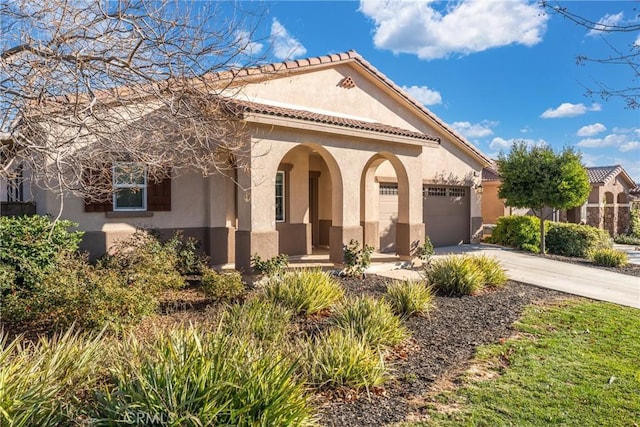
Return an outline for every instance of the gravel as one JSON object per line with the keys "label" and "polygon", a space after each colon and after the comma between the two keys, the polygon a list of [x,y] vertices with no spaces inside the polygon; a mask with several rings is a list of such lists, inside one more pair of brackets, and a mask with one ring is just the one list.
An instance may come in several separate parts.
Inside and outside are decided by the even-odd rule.
{"label": "gravel", "polygon": [[[436,309],[426,317],[413,317],[406,322],[413,335],[408,344],[390,356],[394,379],[385,385],[384,389],[369,394],[365,392],[357,396],[347,392],[321,397],[320,424],[328,426],[376,426],[400,422],[420,414],[421,406],[411,403],[418,401],[420,396],[431,390],[435,381],[465,368],[472,357],[477,346],[494,342],[512,335],[514,331],[511,325],[520,317],[524,306],[533,303],[543,303],[565,297],[566,294],[511,281],[506,287],[475,296],[455,297],[436,296]],[[378,296],[383,293],[389,280],[379,276],[370,275],[365,280],[341,279],[349,294],[372,294]]]}

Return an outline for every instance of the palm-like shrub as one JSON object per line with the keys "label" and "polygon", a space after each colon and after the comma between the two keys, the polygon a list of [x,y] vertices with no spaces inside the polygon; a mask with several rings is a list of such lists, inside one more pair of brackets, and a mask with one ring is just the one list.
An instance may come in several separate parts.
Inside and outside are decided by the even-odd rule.
{"label": "palm-like shrub", "polygon": [[378,351],[373,349],[364,338],[353,333],[353,331],[336,329],[319,336],[303,344],[303,355],[300,368],[303,376],[309,383],[317,387],[324,387],[335,388],[344,386],[356,389],[367,389],[383,384],[387,378],[383,357]]}
{"label": "palm-like shrub", "polygon": [[590,253],[589,257],[595,265],[613,267],[617,267],[628,263],[628,258],[627,254],[623,251],[613,249],[605,248],[596,250]]}
{"label": "palm-like shrub", "polygon": [[344,291],[340,284],[329,274],[317,269],[310,269],[286,273],[282,278],[270,278],[264,288],[264,292],[267,299],[293,310],[296,314],[309,315],[322,311],[330,307],[344,295]]}
{"label": "palm-like shrub", "polygon": [[487,286],[492,287],[500,287],[505,285],[508,279],[508,278],[504,269],[496,258],[484,255],[472,256],[472,260],[477,269],[479,269],[483,276],[483,287]]}
{"label": "palm-like shrub", "polygon": [[422,315],[428,313],[434,306],[434,302],[435,296],[431,287],[427,286],[423,281],[404,281],[394,280],[387,288],[385,297],[396,314],[404,318],[410,317],[415,314]]}
{"label": "palm-like shrub", "polygon": [[220,334],[210,334],[194,328],[176,330],[158,337],[150,344],[143,344],[132,338],[120,350],[123,356],[111,371],[111,381],[115,388],[107,390],[99,399],[95,418],[107,424],[123,419],[123,414],[145,414],[147,424],[154,419],[171,426],[230,425],[244,426],[269,425],[307,425],[312,423],[311,409],[303,385],[294,374],[295,364],[276,351],[256,347],[251,340]]}
{"label": "palm-like shrub", "polygon": [[425,275],[429,283],[439,291],[446,295],[468,295],[473,294],[482,289],[484,282],[484,275],[480,269],[478,269],[472,258],[468,256],[451,255],[432,262],[431,267],[425,270]]}
{"label": "palm-like shrub", "polygon": [[331,318],[331,323],[346,331],[349,331],[362,338],[374,348],[380,345],[387,346],[396,346],[409,337],[409,333],[400,320],[394,313],[389,303],[382,299],[378,299],[366,296],[348,299],[338,306]]}
{"label": "palm-like shrub", "polygon": [[66,333],[49,338],[42,338],[37,343],[28,342],[19,337],[11,341],[0,330],[0,426],[45,426],[74,425],[81,405],[81,398],[95,389],[103,374],[104,356],[107,352],[103,337],[99,334],[92,338],[70,329]]}

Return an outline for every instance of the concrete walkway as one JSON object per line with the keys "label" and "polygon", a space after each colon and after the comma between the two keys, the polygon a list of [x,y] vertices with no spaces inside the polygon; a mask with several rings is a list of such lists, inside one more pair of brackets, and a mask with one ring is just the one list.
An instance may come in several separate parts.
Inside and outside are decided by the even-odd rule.
{"label": "concrete walkway", "polygon": [[631,263],[640,265],[640,246],[634,245],[619,244],[615,244],[612,246],[616,249],[621,250],[627,253],[630,264]]}
{"label": "concrete walkway", "polygon": [[[622,305],[640,308],[640,278],[595,268],[528,255],[510,249],[489,245],[462,245],[436,248],[436,257],[454,253],[484,254],[496,257],[505,268],[509,277],[514,280],[542,287],[599,300],[612,302]],[[379,265],[373,267],[371,272],[388,277],[400,279],[418,279],[421,275],[416,271],[407,269],[395,268],[391,264],[388,270]]]}

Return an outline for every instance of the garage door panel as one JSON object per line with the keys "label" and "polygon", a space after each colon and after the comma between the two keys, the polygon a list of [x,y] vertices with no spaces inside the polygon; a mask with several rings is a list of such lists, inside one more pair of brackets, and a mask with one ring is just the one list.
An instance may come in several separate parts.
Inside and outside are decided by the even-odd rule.
{"label": "garage door panel", "polygon": [[423,215],[426,232],[434,246],[439,246],[452,245],[469,242],[470,224],[470,193],[468,187],[439,186],[426,186],[424,189],[423,208]]}
{"label": "garage door panel", "polygon": [[386,184],[380,186],[379,199],[379,252],[395,252],[396,248],[396,229],[398,214],[398,191],[396,185]]}

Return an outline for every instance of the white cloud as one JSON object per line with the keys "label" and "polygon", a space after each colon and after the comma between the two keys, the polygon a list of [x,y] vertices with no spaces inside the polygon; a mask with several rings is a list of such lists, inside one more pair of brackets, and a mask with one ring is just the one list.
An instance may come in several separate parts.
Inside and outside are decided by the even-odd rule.
{"label": "white cloud", "polygon": [[624,152],[626,152],[634,150],[640,148],[640,141],[630,141],[625,143],[624,143],[620,146],[619,151]]}
{"label": "white cloud", "polygon": [[578,146],[586,148],[596,148],[603,147],[618,146],[626,142],[628,138],[624,135],[616,134],[610,134],[603,138],[590,138],[584,139],[578,142],[577,145]]}
{"label": "white cloud", "polygon": [[467,138],[480,138],[489,136],[493,134],[493,130],[491,128],[496,126],[500,123],[493,121],[488,121],[486,120],[479,123],[471,123],[467,121],[457,122],[452,123],[452,127],[458,132]]}
{"label": "white cloud", "polygon": [[307,50],[299,41],[290,35],[282,24],[278,20],[274,18],[272,23],[270,37],[275,57],[282,60],[295,58],[306,54]]}
{"label": "white cloud", "polygon": [[577,104],[567,103],[563,103],[555,109],[551,108],[544,111],[540,116],[542,118],[555,118],[572,117],[584,114],[589,111],[601,111],[601,105],[597,103],[593,103],[591,107],[588,107],[581,103]]}
{"label": "white cloud", "polygon": [[615,26],[621,22],[623,18],[623,12],[616,14],[605,14],[594,26],[587,34],[589,36],[594,36],[602,34],[602,32],[608,32],[610,27]]}
{"label": "white cloud", "polygon": [[495,150],[504,150],[508,149],[512,146],[514,142],[524,142],[527,146],[540,145],[545,145],[548,143],[543,139],[534,140],[532,139],[526,139],[516,138],[506,139],[499,137],[495,137],[490,144],[490,149]]}
{"label": "white cloud", "polygon": [[442,102],[441,94],[437,91],[431,89],[426,86],[402,86],[402,89],[411,95],[411,96],[424,105],[432,105],[441,104]]}
{"label": "white cloud", "polygon": [[525,0],[508,1],[500,0],[462,0],[455,3],[446,3],[444,10],[435,8],[433,1],[413,1],[399,2],[395,0],[361,0],[359,9],[363,14],[372,19],[375,25],[374,42],[376,47],[390,50],[396,53],[408,53],[417,55],[420,59],[433,59],[446,57],[452,54],[468,54],[506,45],[517,44],[532,46],[540,42],[546,29],[547,16],[541,13],[538,6]]}
{"label": "white cloud", "polygon": [[600,123],[594,123],[596,124],[587,125],[582,127],[577,131],[576,135],[584,137],[597,135],[597,134],[602,132],[606,130],[606,127]]}
{"label": "white cloud", "polygon": [[236,43],[238,47],[244,54],[248,56],[253,57],[259,54],[262,50],[264,46],[262,43],[256,42],[251,42],[251,35],[249,31],[243,30],[236,30],[235,35]]}
{"label": "white cloud", "polygon": [[634,43],[634,46],[640,46],[640,35],[638,35],[638,36]]}

